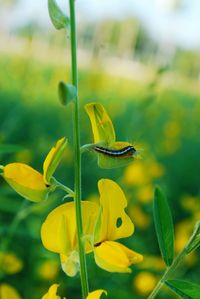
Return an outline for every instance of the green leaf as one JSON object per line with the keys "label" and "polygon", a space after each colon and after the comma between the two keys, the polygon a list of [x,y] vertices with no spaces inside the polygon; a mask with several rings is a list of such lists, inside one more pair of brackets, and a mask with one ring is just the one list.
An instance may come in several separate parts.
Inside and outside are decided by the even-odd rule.
{"label": "green leaf", "polygon": [[66,105],[70,102],[76,98],[77,94],[77,90],[75,86],[64,82],[62,81],[60,81],[58,87],[58,91],[59,97],[61,104],[65,106]]}
{"label": "green leaf", "polygon": [[57,4],[55,0],[48,0],[48,5],[49,15],[52,22],[55,28],[59,30],[59,29],[68,28],[69,28],[70,24],[69,18],[66,16]]}
{"label": "green leaf", "polygon": [[200,297],[200,286],[192,283],[190,282],[185,281],[181,280],[169,280],[164,283],[170,288],[177,294],[181,296],[182,298],[187,299],[199,299]]}
{"label": "green leaf", "polygon": [[167,200],[162,191],[157,187],[156,186],[155,192],[153,208],[154,219],[156,232],[160,249],[161,251],[162,256],[167,266],[169,266],[172,264],[174,256],[174,233],[172,216],[169,207]]}

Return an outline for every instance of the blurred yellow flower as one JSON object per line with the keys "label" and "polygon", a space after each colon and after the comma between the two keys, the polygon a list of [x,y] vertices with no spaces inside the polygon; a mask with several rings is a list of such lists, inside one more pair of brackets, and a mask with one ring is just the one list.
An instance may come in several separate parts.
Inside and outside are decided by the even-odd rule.
{"label": "blurred yellow flower", "polygon": [[145,255],[145,259],[144,259],[143,263],[142,263],[138,266],[140,269],[144,269],[144,270],[148,269],[152,269],[152,268],[156,271],[163,271],[165,268],[165,264],[162,258],[159,256]]}
{"label": "blurred yellow flower", "polygon": [[143,203],[147,203],[153,200],[154,193],[154,189],[153,185],[149,184],[147,185],[146,185],[140,188],[139,189],[137,193],[137,197],[139,201]]}
{"label": "blurred yellow flower", "polygon": [[129,208],[129,213],[130,217],[134,222],[136,226],[142,229],[144,229],[148,227],[150,223],[151,219],[141,208],[140,206],[135,205],[131,205]]}
{"label": "blurred yellow flower", "polygon": [[140,185],[144,184],[148,182],[147,171],[144,166],[140,161],[136,161],[135,163],[128,166],[125,171],[124,176],[124,180],[127,185],[132,185],[132,184],[136,185]]}
{"label": "blurred yellow flower", "polygon": [[[132,221],[126,213],[125,210],[127,203],[125,196],[122,190],[115,182],[107,179],[101,179],[98,184],[100,195],[100,206],[94,203],[86,201],[82,201],[82,213],[84,238],[88,242],[85,242],[85,247],[86,253],[94,251],[95,260],[98,266],[108,271],[115,272],[130,272],[129,266],[139,262],[143,259],[141,255],[114,241],[117,239],[127,237],[133,234],[134,228]],[[62,267],[66,274],[73,277],[79,270],[79,263],[76,225],[75,208],[74,202],[69,202],[58,207],[49,214],[42,226],[41,232],[41,236],[43,244],[47,249],[60,254]]]}
{"label": "blurred yellow flower", "polygon": [[97,152],[98,158],[98,165],[102,168],[113,168],[127,165],[127,164],[131,163],[137,154],[137,152],[133,145],[127,142],[116,142],[115,140],[116,138],[114,128],[112,122],[105,109],[101,104],[93,103],[88,103],[85,107],[87,113],[90,119],[91,124],[93,133],[94,141],[94,146],[90,147]]}
{"label": "blurred yellow flower", "polygon": [[5,273],[10,274],[14,274],[21,271],[23,267],[23,262],[14,254],[6,252],[0,252],[0,270]]}
{"label": "blurred yellow flower", "polygon": [[3,299],[22,299],[20,295],[19,294],[16,289],[11,286],[7,284],[3,284],[5,283],[1,284],[0,285],[0,298]]}
{"label": "blurred yellow flower", "polygon": [[133,282],[134,286],[138,293],[143,294],[141,295],[146,295],[150,293],[153,289],[155,286],[157,282],[157,279],[152,273],[148,272],[141,272],[135,277]]}
{"label": "blurred yellow flower", "polygon": [[199,212],[200,212],[200,208],[199,201],[200,200],[198,196],[184,195],[181,200],[181,204],[183,208],[187,211],[190,211],[194,213]]}
{"label": "blurred yellow flower", "polygon": [[59,270],[59,266],[57,262],[53,260],[48,260],[46,261],[41,263],[37,269],[37,272],[40,277],[45,280],[54,280],[57,275]]}
{"label": "blurred yellow flower", "polygon": [[151,158],[147,161],[148,160],[140,162],[139,160],[132,164],[127,167],[124,174],[124,182],[128,185],[136,185],[138,186],[151,184],[154,179],[160,177],[164,174],[164,166],[157,162],[152,158]]}
{"label": "blurred yellow flower", "polygon": [[[59,286],[58,284],[53,284],[49,289],[47,293],[41,298],[44,299],[61,299],[61,297],[59,296],[57,296],[57,290]],[[95,291],[94,291],[88,294],[87,298],[85,299],[100,299],[101,296],[104,292],[107,296],[107,292],[104,290],[97,290]],[[13,298],[8,298],[11,299]],[[67,298],[62,298],[65,299]]]}
{"label": "blurred yellow flower", "polygon": [[56,146],[51,149],[46,158],[43,165],[43,169],[44,173],[43,175],[38,172],[31,167],[25,164],[21,163],[11,163],[3,167],[2,170],[3,172],[1,174],[3,177],[12,188],[23,197],[31,201],[38,202],[46,198],[47,198],[49,192],[51,192],[54,187],[51,184],[51,178],[60,160],[67,143],[64,137],[56,143]]}
{"label": "blurred yellow flower", "polygon": [[176,121],[170,121],[165,124],[164,131],[164,135],[168,138],[177,138],[180,134],[181,130],[180,125],[181,124]]}
{"label": "blurred yellow flower", "polygon": [[175,229],[175,241],[176,239],[175,246],[175,250],[176,252],[180,252],[183,249],[187,242],[193,230],[194,224],[192,221],[188,220],[183,220],[183,221],[176,224]]}

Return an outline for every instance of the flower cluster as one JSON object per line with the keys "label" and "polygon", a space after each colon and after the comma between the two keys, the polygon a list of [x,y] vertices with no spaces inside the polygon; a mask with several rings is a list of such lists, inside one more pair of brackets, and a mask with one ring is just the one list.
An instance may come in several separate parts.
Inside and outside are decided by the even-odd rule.
{"label": "flower cluster", "polygon": [[[86,253],[94,252],[95,261],[97,265],[105,270],[112,272],[131,272],[129,266],[142,261],[142,256],[119,243],[115,240],[127,237],[133,234],[134,230],[134,226],[131,220],[124,210],[128,203],[122,190],[114,181],[107,179],[102,179],[98,182],[98,186],[100,195],[99,204],[88,201],[82,201],[82,213],[85,249]],[[74,202],[68,202],[54,209],[48,216],[42,226],[41,234],[43,245],[49,250],[60,254],[62,267],[65,273],[70,276],[74,276],[79,271],[79,266],[77,236],[76,223],[75,206]]]}

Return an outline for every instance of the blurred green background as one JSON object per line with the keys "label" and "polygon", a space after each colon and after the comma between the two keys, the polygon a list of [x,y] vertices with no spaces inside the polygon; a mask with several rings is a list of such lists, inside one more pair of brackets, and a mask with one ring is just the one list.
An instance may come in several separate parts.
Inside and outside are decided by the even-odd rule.
{"label": "blurred green background", "polygon": [[[98,200],[97,182],[101,177],[115,179],[124,190],[129,201],[128,212],[135,225],[135,234],[124,243],[144,255],[144,262],[132,268],[132,274],[112,274],[97,268],[91,255],[88,258],[89,277],[91,289],[102,288],[108,290],[109,298],[115,299],[146,298],[163,271],[164,266],[161,260],[152,217],[152,201],[155,184],[160,184],[167,195],[175,224],[176,242],[176,252],[180,251],[186,242],[196,221],[200,218],[199,174],[200,164],[200,143],[199,134],[200,130],[199,73],[200,60],[198,50],[185,50],[175,46],[173,54],[166,58],[159,50],[159,43],[153,40],[137,18],[129,17],[122,20],[105,19],[95,23],[89,22],[80,23],[78,28],[80,72],[79,76],[81,107],[81,144],[92,143],[92,135],[89,120],[84,110],[84,105],[94,100],[102,103],[113,120],[118,140],[133,142],[139,148],[143,148],[142,159],[124,168],[109,170],[98,169],[96,158],[92,153],[84,153],[82,165],[83,199]],[[19,161],[30,165],[41,172],[43,160],[55,141],[63,136],[67,136],[69,144],[63,160],[56,173],[56,178],[73,189],[73,145],[71,107],[63,108],[59,102],[57,92],[57,85],[60,80],[70,81],[70,55],[69,40],[63,32],[55,32],[52,28],[47,30],[40,28],[35,22],[30,22],[15,30],[1,31],[0,64],[0,164],[5,165],[11,162]],[[60,292],[68,298],[80,298],[80,287],[79,278],[67,278],[61,270],[58,256],[47,251],[42,245],[40,237],[40,226],[50,211],[56,206],[62,203],[63,193],[59,192],[49,198],[46,202],[39,204],[26,202],[18,195],[1,179],[0,184],[0,280],[14,286],[23,298],[35,299],[40,298],[54,281],[60,283]],[[183,265],[178,269],[176,278],[186,279],[200,284],[199,251],[188,256]],[[157,298],[178,298],[164,288]],[[16,2],[8,1],[1,7],[9,11]]]}

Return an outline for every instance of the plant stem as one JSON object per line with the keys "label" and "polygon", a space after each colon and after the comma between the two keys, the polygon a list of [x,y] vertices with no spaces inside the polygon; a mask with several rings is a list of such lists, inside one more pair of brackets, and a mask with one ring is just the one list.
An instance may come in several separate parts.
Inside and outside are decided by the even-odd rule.
{"label": "plant stem", "polygon": [[78,85],[78,78],[77,59],[77,55],[76,51],[77,47],[76,42],[76,28],[75,9],[74,0],[69,0],[70,10],[71,43],[71,52],[72,74],[72,84],[76,87],[77,91],[77,96],[74,103],[73,110],[73,124],[74,140],[75,162],[75,198],[76,216],[77,234],[78,246],[79,250],[80,268],[81,285],[82,289],[82,295],[83,299],[86,299],[89,291],[87,273],[86,260],[83,241],[82,242],[83,232],[82,218],[81,207],[81,163],[80,140],[80,136],[79,113],[79,108]]}
{"label": "plant stem", "polygon": [[198,221],[195,226],[192,234],[182,251],[180,252],[174,260],[172,264],[166,269],[162,277],[157,284],[147,299],[154,299],[162,287],[166,280],[170,279],[170,278],[176,269],[177,267],[186,255],[188,255],[191,251],[197,249],[195,248],[199,247],[200,237],[199,238],[200,230],[200,221]]}
{"label": "plant stem", "polygon": [[151,299],[155,298],[155,297],[158,293],[162,287],[164,285],[165,281],[169,279],[176,269],[177,267],[183,259],[186,254],[187,254],[186,250],[186,246],[177,256],[174,260],[171,266],[167,267],[165,272],[164,273],[162,277],[157,284],[151,293],[148,297],[147,299]]}

